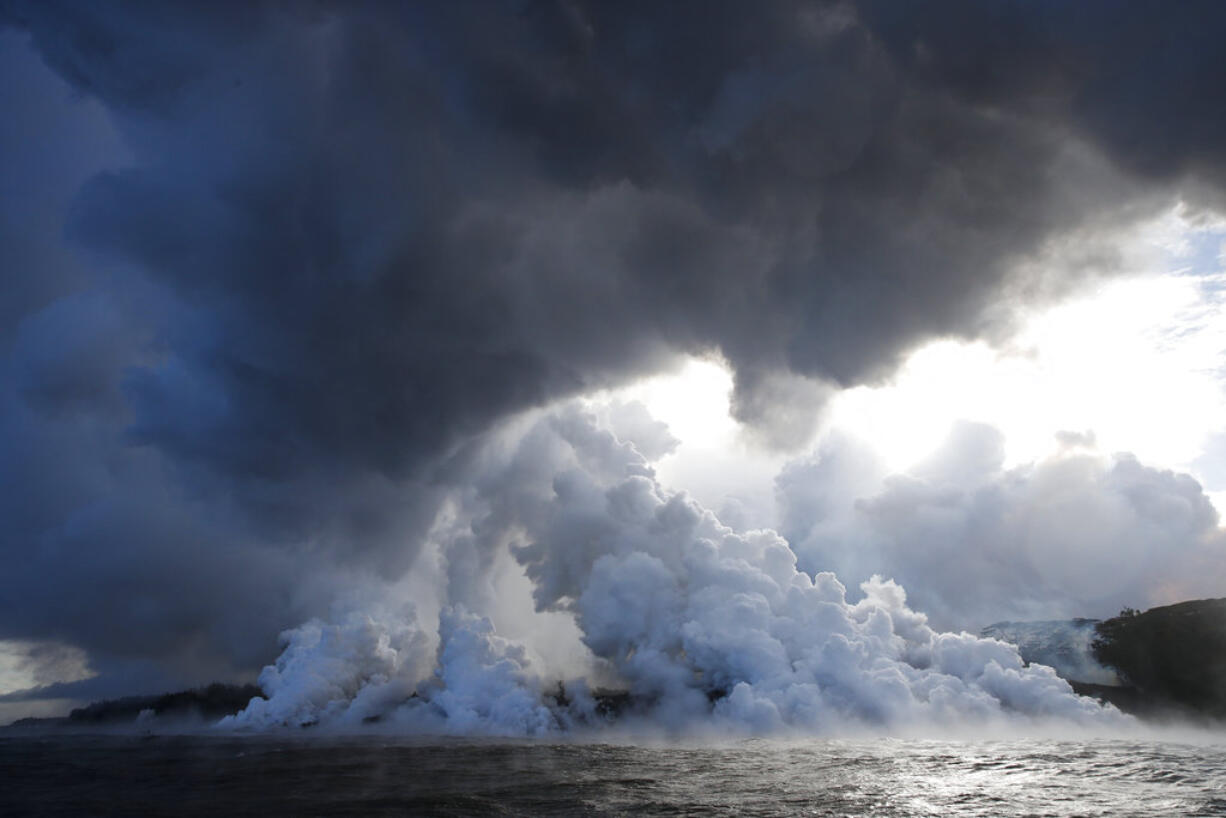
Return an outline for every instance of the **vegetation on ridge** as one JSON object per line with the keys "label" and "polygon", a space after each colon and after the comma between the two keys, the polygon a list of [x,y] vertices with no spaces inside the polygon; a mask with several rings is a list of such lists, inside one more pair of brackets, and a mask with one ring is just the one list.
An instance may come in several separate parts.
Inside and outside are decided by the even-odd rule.
{"label": "vegetation on ridge", "polygon": [[1126,607],[1117,617],[1098,623],[1092,649],[1099,662],[1112,668],[1149,703],[1148,709],[1184,710],[1217,718],[1226,718],[1226,598],[1189,601],[1151,609],[1142,613]]}

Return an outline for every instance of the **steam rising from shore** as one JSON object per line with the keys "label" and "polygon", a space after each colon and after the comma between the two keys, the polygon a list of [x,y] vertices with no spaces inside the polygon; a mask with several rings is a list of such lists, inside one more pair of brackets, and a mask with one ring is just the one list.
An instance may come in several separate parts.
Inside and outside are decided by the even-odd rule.
{"label": "steam rising from shore", "polygon": [[[861,585],[862,597],[852,602],[835,574],[799,572],[790,545],[773,530],[735,531],[688,496],[665,490],[632,440],[621,439],[573,404],[539,417],[523,431],[506,434],[478,458],[481,468],[476,490],[457,498],[454,518],[436,527],[435,548],[450,569],[436,633],[412,610],[386,617],[353,611],[333,624],[314,620],[283,634],[284,652],[259,678],[265,694],[223,725],[247,728],[316,724],[352,726],[376,719],[413,731],[533,736],[610,721],[592,692],[595,677],[629,693],[623,716],[682,732],[711,726],[732,732],[833,731],[848,728],[898,729],[1054,719],[1089,725],[1123,724],[1126,716],[1075,694],[1049,667],[1024,665],[1015,648],[995,640],[933,630],[924,615],[907,607],[904,589],[877,576]],[[531,646],[502,637],[484,612],[467,608],[485,598],[479,589],[499,555],[510,552],[531,581],[536,612],[565,612],[573,617],[590,657],[587,678],[563,677],[567,669],[544,667]]]}
{"label": "steam rising from shore", "polygon": [[[1081,711],[1064,689],[995,644],[932,633],[895,588],[872,574],[899,580],[940,629],[1071,612],[1091,616],[1191,586],[1221,594],[1222,539],[1215,510],[1194,481],[1135,467],[1006,470],[990,459],[892,484],[875,497],[844,492],[861,467],[854,451],[812,457],[781,477],[783,518],[703,497],[711,511],[660,487],[649,466],[671,439],[642,418],[624,414],[608,429],[559,403],[643,382],[694,356],[718,355],[730,370],[730,415],[758,445],[797,458],[838,394],[887,379],[916,348],[940,337],[1015,349],[1024,317],[1142,265],[1121,249],[1169,212],[1197,235],[1196,266],[1218,271],[1215,227],[1226,204],[1225,4],[1207,2],[1022,4],[835,2],[196,3],[0,1],[0,119],[17,127],[0,128],[0,485],[0,643],[80,650],[92,678],[66,664],[41,687],[0,692],[0,706],[130,695],[251,677],[286,626],[285,656],[263,677],[268,698],[235,721],[252,725],[398,718],[434,729],[529,732],[601,717],[596,688],[629,689],[634,712],[671,724],[719,721],[760,729],[852,721],[888,725],[950,713]],[[1153,393],[1167,382],[1106,343],[1107,358]],[[1101,560],[1126,566],[1109,588],[1088,585]],[[1013,526],[1032,509],[1052,526]],[[1031,557],[1058,572],[1021,574]]]}

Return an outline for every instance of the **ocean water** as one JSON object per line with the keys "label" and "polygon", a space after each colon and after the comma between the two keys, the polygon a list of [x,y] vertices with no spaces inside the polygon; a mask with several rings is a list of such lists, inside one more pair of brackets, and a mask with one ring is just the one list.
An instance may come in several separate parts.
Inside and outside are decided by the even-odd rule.
{"label": "ocean water", "polygon": [[611,816],[616,815],[771,816],[1193,816],[1226,815],[1226,741],[1030,740],[1007,741],[827,740],[780,742],[753,740],[709,746],[437,740],[413,741],[379,737],[50,736],[0,737],[0,815],[267,815]]}

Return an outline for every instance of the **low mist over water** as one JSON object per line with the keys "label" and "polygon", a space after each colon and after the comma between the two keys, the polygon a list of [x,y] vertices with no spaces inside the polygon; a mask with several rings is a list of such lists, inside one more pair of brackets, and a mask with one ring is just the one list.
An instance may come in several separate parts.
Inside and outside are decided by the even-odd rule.
{"label": "low mist over water", "polygon": [[656,815],[1109,816],[1226,815],[1226,742],[1133,740],[930,741],[889,739],[785,743],[757,740],[705,746],[464,742],[420,743],[388,738],[212,737],[62,736],[0,739],[0,813],[7,815],[234,815],[267,813],[302,815]]}

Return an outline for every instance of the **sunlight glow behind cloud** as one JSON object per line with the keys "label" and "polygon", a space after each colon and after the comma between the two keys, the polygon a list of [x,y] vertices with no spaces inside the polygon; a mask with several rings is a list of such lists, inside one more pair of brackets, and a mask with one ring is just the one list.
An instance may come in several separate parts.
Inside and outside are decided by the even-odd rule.
{"label": "sunlight glow behind cloud", "polygon": [[[1128,251],[1131,263],[1162,263],[1169,272],[1118,278],[1047,310],[1028,315],[1008,347],[996,349],[984,342],[938,340],[917,349],[887,385],[848,389],[834,397],[826,427],[855,435],[878,451],[891,471],[903,471],[925,457],[944,439],[954,421],[968,420],[992,424],[1004,433],[1007,466],[1035,461],[1058,449],[1058,432],[1081,433],[1103,454],[1125,450],[1158,467],[1192,471],[1210,436],[1226,429],[1226,273],[1222,272],[1221,249],[1226,232],[1219,223],[1190,225],[1179,208],[1137,232]],[[743,491],[761,493],[779,459],[753,449],[728,413],[732,374],[718,361],[691,359],[677,372],[649,378],[617,393],[622,400],[639,400],[682,441],[678,451],[661,464],[661,479],[715,502],[712,493],[735,494],[738,480]]]}
{"label": "sunlight glow behind cloud", "polygon": [[694,358],[687,361],[679,371],[645,379],[618,393],[622,400],[638,400],[646,406],[653,417],[667,424],[673,432],[689,450],[709,450],[733,445],[737,435],[737,423],[730,417],[729,406],[733,384],[731,372],[716,360]]}
{"label": "sunlight glow behind cloud", "polygon": [[1010,349],[998,352],[983,343],[935,342],[915,352],[889,386],[853,388],[836,398],[832,423],[873,443],[894,470],[905,469],[936,446],[954,419],[967,419],[993,424],[1005,434],[1007,463],[1029,462],[1053,450],[1057,431],[1091,432],[1102,451],[1131,451],[1145,461],[1184,469],[1199,455],[1208,436],[1222,428],[1226,403],[1219,374],[1226,343],[1226,307],[1219,291],[1223,276],[1191,277],[1171,274],[1114,282],[1089,295],[1032,318]]}

